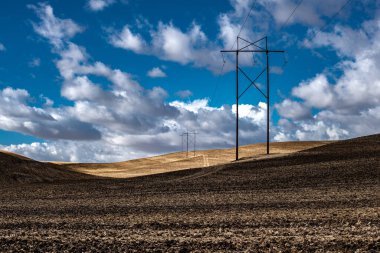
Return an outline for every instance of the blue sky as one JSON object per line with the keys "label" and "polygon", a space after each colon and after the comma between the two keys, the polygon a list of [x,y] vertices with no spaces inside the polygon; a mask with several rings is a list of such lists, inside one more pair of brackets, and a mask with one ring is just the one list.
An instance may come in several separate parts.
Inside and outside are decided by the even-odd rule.
{"label": "blue sky", "polygon": [[[285,54],[270,55],[271,69],[271,141],[342,139],[379,132],[380,118],[380,57],[378,41],[380,37],[379,1],[356,1],[338,0],[334,1],[298,0],[232,0],[156,1],[140,0],[26,1],[3,1],[0,12],[0,147],[42,160],[91,161],[117,161],[181,150],[180,134],[185,131],[198,131],[199,147],[203,149],[232,147],[234,143],[235,91],[234,56],[225,54],[225,67],[219,50],[234,48],[237,34],[251,42],[268,35],[269,48],[286,50]],[[257,90],[251,89],[240,100],[241,144],[261,142],[265,140],[266,101]],[[241,56],[240,62],[243,69],[254,77],[264,66],[263,58],[257,55],[246,54]],[[240,74],[240,92],[250,83]],[[265,77],[258,79],[258,85],[265,91]]]}

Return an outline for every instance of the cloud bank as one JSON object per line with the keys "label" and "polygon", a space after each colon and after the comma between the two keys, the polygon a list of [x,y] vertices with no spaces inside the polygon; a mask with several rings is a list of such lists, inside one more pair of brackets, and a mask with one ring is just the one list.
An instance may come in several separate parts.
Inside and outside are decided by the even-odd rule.
{"label": "cloud bank", "polygon": [[[113,67],[92,58],[84,47],[73,42],[74,37],[86,29],[70,19],[64,19],[56,16],[48,3],[28,6],[36,13],[38,20],[33,23],[34,31],[48,42],[57,58],[55,64],[62,81],[60,92],[63,98],[70,102],[70,106],[63,106],[42,95],[38,98],[31,97],[28,91],[9,87],[0,90],[0,101],[5,107],[0,113],[0,128],[43,138],[46,142],[6,146],[2,148],[42,160],[57,160],[95,162],[117,161],[179,150],[181,144],[180,133],[196,130],[199,134],[198,146],[203,149],[229,147],[234,145],[234,125],[236,105],[216,107],[210,106],[208,99],[188,100],[192,93],[189,89],[177,92],[178,100],[168,101],[168,93],[162,87],[144,88],[144,84],[138,82],[131,73]],[[380,119],[380,76],[378,70],[380,66],[379,44],[380,34],[379,17],[364,22],[356,29],[337,24],[330,33],[317,30],[340,8],[344,1],[339,0],[322,5],[315,0],[302,3],[298,14],[288,21],[287,26],[298,24],[309,28],[306,39],[300,43],[302,47],[314,50],[323,49],[332,50],[341,59],[339,63],[301,82],[291,90],[290,95],[274,107],[280,118],[276,124],[272,124],[273,140],[279,141],[290,140],[340,139],[378,132]],[[242,20],[250,10],[253,0],[230,0],[233,10],[219,15],[216,21],[219,27],[216,37],[211,39],[203,30],[201,25],[195,21],[185,29],[178,28],[173,22],[150,25],[148,36],[143,36],[139,27],[127,23],[120,29],[108,29],[108,42],[115,47],[139,54],[151,55],[160,59],[200,68],[206,68],[217,74],[221,66],[219,50],[223,48],[233,48]],[[257,38],[281,27],[298,2],[289,0],[283,1],[255,1],[255,6],[240,36],[249,39]],[[256,105],[240,105],[240,140],[242,144],[264,141],[266,104],[261,102]],[[99,11],[111,5],[114,1],[97,0],[93,2],[93,11]],[[167,74],[160,68],[153,68],[147,74],[152,77],[163,77]],[[226,56],[226,72],[232,69],[233,59]],[[249,64],[251,59],[242,57],[242,64]],[[39,107],[36,102],[43,100],[44,104]],[[281,69],[273,71],[281,75]]]}
{"label": "cloud bank", "polygon": [[[147,90],[133,78],[131,74],[111,67],[99,61],[92,60],[85,48],[72,42],[72,37],[84,30],[71,19],[62,19],[55,16],[52,7],[46,4],[42,4],[35,6],[30,6],[35,12],[40,20],[33,25],[34,31],[50,43],[52,52],[59,56],[55,63],[62,79],[61,96],[71,102],[73,106],[61,106],[47,98],[40,97],[48,102],[44,107],[32,106],[34,98],[30,97],[28,91],[9,88],[1,90],[0,99],[9,108],[1,112],[2,122],[1,128],[40,137],[49,141],[41,143],[11,145],[3,148],[42,160],[56,160],[98,162],[115,161],[180,150],[180,133],[189,130],[197,130],[201,139],[197,142],[200,148],[228,147],[234,144],[234,107],[224,106],[218,108],[209,106],[207,98],[187,102],[179,101],[166,102],[167,92],[159,86]],[[241,143],[248,143],[261,140],[266,105],[261,103],[257,105],[244,105],[242,111],[246,110],[246,115],[241,118]],[[180,45],[168,39],[157,41],[157,47],[171,48],[184,46],[192,50],[189,42],[184,36],[184,45]],[[203,41],[205,37],[196,24],[186,34],[194,41]],[[171,26],[161,25],[162,32],[178,34],[181,33]],[[163,76],[159,69],[153,69],[151,76]],[[96,83],[94,77],[103,77],[107,82]],[[177,58],[171,51],[167,51],[164,57]],[[190,96],[189,92],[181,92],[181,95]],[[181,60],[187,61],[186,57]]]}
{"label": "cloud bank", "polygon": [[[361,27],[355,30],[337,24],[331,32],[321,32],[309,31],[309,36],[303,43],[306,48],[328,48],[335,51],[343,59],[334,68],[328,69],[312,78],[304,81],[292,89],[291,93],[294,99],[300,99],[300,103],[291,99],[287,99],[276,105],[278,112],[286,121],[282,121],[281,130],[275,139],[279,140],[290,139],[338,139],[375,133],[379,132],[380,112],[380,74],[378,70],[380,66],[380,48],[378,42],[380,38],[380,18],[364,22]],[[313,117],[309,118],[311,109],[317,110]],[[288,120],[293,120],[290,126]],[[336,74],[338,68],[340,74]]]}

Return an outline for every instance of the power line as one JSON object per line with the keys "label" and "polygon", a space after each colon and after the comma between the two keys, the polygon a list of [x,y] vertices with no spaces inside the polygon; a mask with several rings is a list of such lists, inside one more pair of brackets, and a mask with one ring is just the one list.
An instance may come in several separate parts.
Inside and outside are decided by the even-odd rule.
{"label": "power line", "polygon": [[[295,7],[294,7],[292,11],[288,17],[285,21],[281,26],[279,30],[283,32],[283,28],[287,25],[290,20],[294,15],[300,6],[303,2],[303,0],[299,0]],[[284,52],[283,57],[283,63],[281,67],[282,69],[288,64],[288,60]]]}
{"label": "power line", "polygon": [[327,27],[331,24],[331,23],[339,14],[352,0],[347,0],[341,7],[331,18],[325,25],[314,34],[314,37]]}
{"label": "power line", "polygon": [[[241,26],[238,35],[237,33],[237,37],[239,37],[250,15],[255,5],[255,4],[258,1],[254,2],[253,1],[252,5]],[[221,54],[223,59],[223,63],[221,68],[219,72],[219,76],[221,75],[224,69],[226,62],[224,58],[224,55],[222,51]],[[219,84],[219,82],[217,82],[215,86],[214,91],[211,98],[211,100],[212,102],[216,94]],[[234,41],[234,43],[231,48],[231,50],[233,49],[236,43],[236,41]]]}
{"label": "power line", "polygon": [[241,33],[243,28],[244,28],[245,24],[246,24],[247,20],[251,13],[255,5],[254,4],[253,2],[251,9],[250,7],[250,10],[247,15],[243,23],[237,36],[240,36]]}
{"label": "power line", "polygon": [[[325,25],[314,33],[314,38],[323,30],[329,26],[332,22],[340,13],[352,0],[347,0],[331,18]],[[303,0],[300,0],[293,10],[289,17],[286,20],[279,30],[281,31],[288,23],[290,19],[295,13],[299,6],[302,4]],[[288,60],[286,56],[284,54],[284,62],[282,68],[286,66],[288,64]]]}
{"label": "power line", "polygon": [[[299,7],[303,2],[303,0],[299,0],[295,7],[290,14],[286,20],[281,26],[279,30],[281,31],[288,23],[291,18],[295,13]],[[283,67],[287,65],[288,61],[284,56],[284,62],[282,66]],[[254,4],[253,4],[251,9],[244,22],[244,25],[246,21],[248,16],[249,16],[254,6]],[[242,26],[241,28],[238,36],[238,38],[242,30]],[[236,42],[235,42],[231,49],[232,50]],[[251,45],[248,45],[248,47],[251,47]],[[252,56],[254,56],[254,53],[252,53]],[[254,61],[253,63],[255,63]]]}
{"label": "power line", "polygon": [[[320,29],[316,32],[315,31],[314,37],[331,24],[331,23],[339,14],[352,0],[347,0],[340,8],[331,18],[329,22],[328,22]],[[295,7],[293,9],[289,16],[281,26],[279,30],[281,31],[288,23],[292,17],[293,17],[300,6],[303,2],[303,0],[299,0]],[[241,26],[238,34],[237,37],[239,37],[247,21],[250,16],[253,9],[254,8],[257,1],[252,3],[252,5]],[[226,64],[226,63],[223,52],[221,54],[223,59],[223,63],[221,68],[219,72],[219,75],[221,75],[223,71]],[[218,90],[219,82],[217,82],[212,96],[211,101],[214,99],[217,91]],[[282,66],[282,68],[284,67],[288,64],[288,60],[285,55],[284,58],[284,62]],[[233,49],[236,44],[236,40],[235,40],[233,46],[232,44],[231,50]]]}
{"label": "power line", "polygon": [[290,19],[294,14],[300,5],[302,4],[303,0],[300,0],[295,7],[284,23],[282,25],[279,30],[280,30],[284,29],[282,28],[286,26]]}
{"label": "power line", "polygon": [[[226,62],[224,56],[225,55],[221,52],[222,57],[223,61],[222,67],[220,68],[219,75],[221,75],[224,69]],[[212,94],[212,96],[210,100],[213,101],[216,94],[218,88],[219,82],[217,82],[214,88],[214,90]]]}
{"label": "power line", "polygon": [[[248,19],[248,18],[250,15],[255,5],[255,2],[253,2],[251,7],[250,10],[245,18],[245,19],[240,28],[239,32],[236,37],[239,37]],[[232,44],[231,50],[233,49],[236,43],[236,41],[235,39],[233,46]]]}

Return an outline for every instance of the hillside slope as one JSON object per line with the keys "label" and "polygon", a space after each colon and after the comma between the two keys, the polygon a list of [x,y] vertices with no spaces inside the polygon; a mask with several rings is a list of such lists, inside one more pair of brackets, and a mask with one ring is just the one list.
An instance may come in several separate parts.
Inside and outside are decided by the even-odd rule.
{"label": "hillside slope", "polygon": [[64,169],[57,165],[48,163],[44,163],[36,161],[20,155],[4,151],[0,151],[0,185],[8,185],[18,183],[53,182],[51,181],[70,180],[76,180],[93,178],[93,177]]}
{"label": "hillside slope", "polygon": [[346,141],[342,141],[276,158],[253,161],[247,160],[209,167],[124,179],[87,180],[47,184],[26,184],[19,187],[3,188],[0,195],[0,252],[42,251],[49,252],[63,251],[100,252],[294,252],[380,252],[380,203],[379,194],[380,134]]}
{"label": "hillside slope", "polygon": [[[193,168],[207,167],[215,165],[229,163],[235,159],[235,148],[230,149],[208,150],[195,151],[197,153],[189,152],[188,157],[185,152],[180,152],[151,157],[132,160],[114,163],[61,163],[62,167],[82,173],[104,177],[119,178],[126,178],[178,171]],[[262,143],[243,146],[239,147],[239,152],[241,160],[258,160],[283,156],[303,150],[324,145],[333,142],[329,141],[311,141],[301,142],[279,142],[271,143],[271,153],[268,157],[266,154],[266,144]]]}
{"label": "hillside slope", "polygon": [[[318,185],[332,183],[343,184],[357,182],[363,183],[368,180],[372,183],[379,183],[380,175],[380,134],[335,142],[325,145],[303,150],[289,154],[285,156],[275,157],[269,159],[241,161],[237,162],[185,171],[169,173],[161,176],[165,179],[172,178],[176,181],[181,180],[189,181],[186,183],[192,183],[208,185],[214,185],[212,181],[215,180],[222,182],[224,186],[230,184],[243,184],[249,182],[259,187],[274,187],[278,188],[281,184],[285,187],[294,187],[310,185]],[[153,176],[145,180],[157,181]]]}
{"label": "hillside slope", "polygon": [[[5,151],[0,151],[0,185],[5,184],[21,183],[50,182],[60,180],[72,180],[91,179],[99,177],[125,178],[163,173],[187,169],[191,168],[206,167],[213,165],[227,163],[234,159],[234,149],[226,149],[224,150],[213,150],[197,151],[195,157],[191,152],[187,158],[186,153],[181,152],[115,163],[53,163],[36,161],[21,155]],[[251,159],[264,159],[284,155],[309,148],[323,145],[330,142],[317,141],[319,142],[291,142],[275,143],[271,144],[271,150],[272,154],[269,156],[264,155],[265,144],[256,144],[241,147],[240,152],[241,156]]]}

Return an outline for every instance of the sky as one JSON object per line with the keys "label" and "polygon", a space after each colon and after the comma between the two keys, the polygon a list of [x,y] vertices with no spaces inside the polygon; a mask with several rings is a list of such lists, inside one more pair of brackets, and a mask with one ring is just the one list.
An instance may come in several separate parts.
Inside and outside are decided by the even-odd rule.
{"label": "sky", "polygon": [[[52,0],[42,1],[20,0],[15,1],[2,1],[0,12],[0,148],[40,160],[82,162],[114,162],[172,152],[181,151],[181,134],[187,131],[197,131],[197,149],[227,148],[235,146],[236,87],[235,82],[235,55],[230,53],[220,54],[223,49],[236,49],[237,35],[247,41],[255,41],[267,36],[269,49],[286,51],[270,54],[270,141],[309,140],[337,140],[378,133],[380,129],[380,0],[303,0],[163,0],[159,1],[143,0]],[[264,142],[266,137],[266,98],[252,86],[239,99],[239,139],[241,144]],[[239,66],[253,80],[265,67],[264,54],[239,53]],[[239,73],[239,93],[243,92],[251,82]],[[266,78],[265,72],[255,83],[266,94]],[[248,44],[239,40],[240,48]],[[264,48],[263,40],[256,45]]]}

